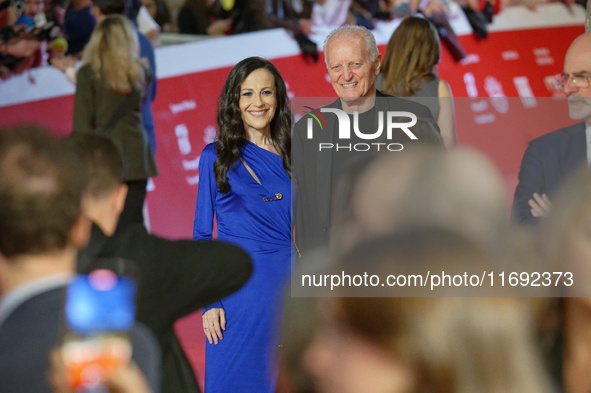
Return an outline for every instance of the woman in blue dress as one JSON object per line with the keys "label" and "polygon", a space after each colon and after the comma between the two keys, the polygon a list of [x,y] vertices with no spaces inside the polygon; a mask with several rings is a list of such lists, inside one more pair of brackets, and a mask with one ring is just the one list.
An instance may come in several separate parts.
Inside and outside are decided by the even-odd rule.
{"label": "woman in blue dress", "polygon": [[290,150],[291,117],[285,84],[279,72],[269,61],[256,57],[250,57],[237,64],[230,72],[220,97],[217,118],[218,134],[217,141],[206,146],[201,155],[199,167],[200,179],[196,207],[193,236],[195,240],[212,240],[214,217],[217,225],[217,238],[240,246],[251,255],[255,269],[249,281],[238,292],[205,308],[203,315],[203,327],[209,343],[206,347],[205,393],[260,392],[275,392],[278,368],[276,358],[278,342],[276,327],[282,290],[289,277],[292,251],[291,208],[291,173]]}

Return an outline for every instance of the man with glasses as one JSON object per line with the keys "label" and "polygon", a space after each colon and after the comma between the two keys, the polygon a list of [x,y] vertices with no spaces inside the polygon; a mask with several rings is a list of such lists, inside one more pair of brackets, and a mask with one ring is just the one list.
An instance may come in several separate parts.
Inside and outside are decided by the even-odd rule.
{"label": "man with glasses", "polygon": [[561,183],[572,171],[585,162],[591,163],[591,149],[586,148],[591,141],[591,33],[585,33],[575,39],[567,51],[564,64],[564,72],[556,76],[557,83],[561,87],[568,98],[569,112],[571,119],[583,121],[570,127],[565,127],[530,141],[523,157],[519,174],[519,182],[516,189],[513,204],[513,219],[519,222],[535,224],[540,218],[547,215],[551,207],[551,196]]}

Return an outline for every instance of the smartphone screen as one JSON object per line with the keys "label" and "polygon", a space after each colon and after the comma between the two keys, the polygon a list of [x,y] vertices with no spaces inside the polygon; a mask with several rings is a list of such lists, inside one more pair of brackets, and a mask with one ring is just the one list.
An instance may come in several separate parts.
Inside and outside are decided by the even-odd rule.
{"label": "smartphone screen", "polygon": [[137,285],[133,278],[125,276],[119,276],[109,269],[97,269],[86,275],[77,275],[70,283],[67,288],[65,306],[65,320],[68,330],[79,335],[119,331],[128,331],[134,325],[135,317],[135,300]]}
{"label": "smartphone screen", "polygon": [[108,269],[97,269],[88,274],[76,275],[67,287],[65,305],[65,320],[66,330],[63,337],[61,349],[67,381],[75,389],[93,391],[99,387],[103,381],[130,361],[132,349],[127,333],[135,324],[135,299],[137,288],[136,280],[128,276],[120,276]]}

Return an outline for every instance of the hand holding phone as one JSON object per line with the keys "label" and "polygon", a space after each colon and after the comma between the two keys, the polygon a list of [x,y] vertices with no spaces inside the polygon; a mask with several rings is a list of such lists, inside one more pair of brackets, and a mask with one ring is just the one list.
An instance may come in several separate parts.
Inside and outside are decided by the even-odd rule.
{"label": "hand holding phone", "polygon": [[65,320],[66,330],[63,336],[60,352],[62,357],[67,381],[70,387],[80,390],[95,389],[129,363],[132,349],[127,333],[133,327],[135,319],[135,297],[137,286],[133,278],[126,276],[119,276],[109,269],[97,269],[86,275],[77,275],[68,285],[65,304]]}
{"label": "hand holding phone", "polygon": [[[133,361],[115,372],[103,381],[104,386],[109,389],[109,393],[152,393],[145,376]],[[53,393],[76,393],[76,388],[71,386],[67,379],[66,369],[63,358],[61,348],[56,348],[51,352],[50,363],[50,367],[47,378],[50,386]]]}

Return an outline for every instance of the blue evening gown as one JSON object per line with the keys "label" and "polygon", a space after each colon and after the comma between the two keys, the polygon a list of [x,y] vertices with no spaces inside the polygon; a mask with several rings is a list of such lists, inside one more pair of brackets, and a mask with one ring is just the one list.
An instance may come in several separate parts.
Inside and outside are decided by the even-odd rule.
{"label": "blue evening gown", "polygon": [[[211,240],[214,216],[217,224],[217,239],[238,245],[250,254],[254,267],[253,274],[247,283],[237,292],[206,308],[221,307],[225,309],[227,322],[223,337],[218,345],[206,343],[205,393],[236,393],[240,392],[259,393],[275,392],[278,369],[276,354],[278,343],[277,321],[279,317],[283,288],[289,279],[292,253],[291,208],[291,181],[283,166],[282,157],[261,148],[242,138],[240,144],[241,157],[256,175],[262,184],[257,182],[239,159],[226,174],[232,190],[226,194],[219,193],[212,166],[217,158],[216,143],[207,144],[202,153],[199,165],[199,185],[195,216],[193,238],[197,240]],[[281,199],[277,199],[276,194],[281,194]]]}

